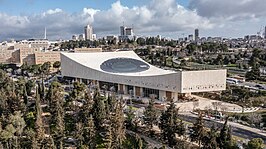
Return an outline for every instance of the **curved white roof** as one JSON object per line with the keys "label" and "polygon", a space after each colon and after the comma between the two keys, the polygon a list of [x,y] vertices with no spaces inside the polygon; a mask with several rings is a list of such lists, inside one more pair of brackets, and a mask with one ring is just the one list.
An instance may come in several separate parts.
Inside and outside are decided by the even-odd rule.
{"label": "curved white roof", "polygon": [[[108,52],[88,53],[63,53],[61,54],[76,62],[84,66],[101,72],[113,74],[117,75],[130,76],[154,76],[170,74],[176,73],[177,72],[166,70],[164,70],[151,65],[143,60],[133,51],[122,51],[118,52]],[[132,59],[137,61],[135,62],[142,62],[140,63],[147,65],[144,67],[149,67],[148,69],[144,69],[140,71],[132,72],[133,71],[127,72],[118,72],[104,71],[101,67],[102,64],[113,59],[120,59]],[[124,64],[127,65],[129,64]]]}

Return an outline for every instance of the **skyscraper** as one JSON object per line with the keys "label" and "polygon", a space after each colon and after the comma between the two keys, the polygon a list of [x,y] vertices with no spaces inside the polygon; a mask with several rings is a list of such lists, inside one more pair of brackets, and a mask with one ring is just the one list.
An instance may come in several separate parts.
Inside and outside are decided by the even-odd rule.
{"label": "skyscraper", "polygon": [[125,35],[129,36],[133,36],[133,28],[126,28],[125,30],[126,34]]}
{"label": "skyscraper", "polygon": [[264,37],[266,40],[266,27],[265,25]]}
{"label": "skyscraper", "polygon": [[125,31],[126,27],[124,26],[120,26],[120,34],[121,36],[125,36]]}
{"label": "skyscraper", "polygon": [[198,41],[199,37],[199,29],[195,29],[195,41]]}
{"label": "skyscraper", "polygon": [[85,40],[93,40],[92,33],[93,35],[93,31],[92,26],[88,25],[84,27],[85,35]]}

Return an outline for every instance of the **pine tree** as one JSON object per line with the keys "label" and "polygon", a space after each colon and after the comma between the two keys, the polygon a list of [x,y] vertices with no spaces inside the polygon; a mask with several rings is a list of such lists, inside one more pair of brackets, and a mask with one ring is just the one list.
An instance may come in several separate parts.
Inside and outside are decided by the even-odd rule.
{"label": "pine tree", "polygon": [[199,146],[201,145],[201,141],[202,139],[205,134],[204,126],[203,122],[203,118],[201,113],[199,113],[199,117],[198,117],[196,122],[193,125],[191,135],[190,134],[191,141],[198,142]]}
{"label": "pine tree", "polygon": [[135,143],[135,149],[143,149],[143,142],[139,135],[136,134],[135,137],[136,142]]}
{"label": "pine tree", "polygon": [[78,144],[77,142],[77,147],[80,148],[81,148],[82,145],[84,140],[83,133],[83,127],[82,123],[78,123],[76,124],[75,135],[75,139],[76,137]]}
{"label": "pine tree", "polygon": [[106,111],[105,107],[104,98],[102,97],[98,94],[95,97],[95,99],[92,112],[95,123],[95,125],[98,131],[99,130],[103,128],[104,121],[106,116]]}
{"label": "pine tree", "polygon": [[122,144],[125,139],[125,131],[124,120],[124,116],[122,104],[122,99],[119,99],[121,100],[117,102],[115,108],[115,112],[114,112],[112,117],[111,118],[111,126],[113,130],[112,133],[113,143],[115,148],[121,148]]}
{"label": "pine tree", "polygon": [[134,127],[134,120],[135,116],[132,106],[129,106],[128,110],[126,114],[126,121],[125,119],[126,127],[127,129],[131,129],[131,131]]}
{"label": "pine tree", "polygon": [[181,119],[178,123],[177,121],[177,127],[176,125],[177,129],[176,127],[177,131],[177,134],[180,136],[184,136],[186,132],[186,129],[183,121]]}
{"label": "pine tree", "polygon": [[169,146],[172,147],[176,144],[176,139],[175,135],[178,131],[178,125],[177,121],[178,117],[178,109],[176,109],[175,105],[172,101],[170,105],[165,112],[163,112],[160,118],[160,122],[159,127],[160,128],[162,132],[162,136],[163,140],[167,141]]}
{"label": "pine tree", "polygon": [[211,129],[211,130],[206,133],[203,137],[202,139],[202,143],[203,147],[201,148],[206,149],[216,149],[218,146],[216,139],[217,141],[217,131],[214,127],[213,125]]}
{"label": "pine tree", "polygon": [[50,113],[51,113],[55,114],[51,117],[50,124],[51,133],[54,138],[54,142],[55,142],[57,148],[63,148],[63,142],[65,126],[64,123],[64,114],[65,114],[63,106],[64,103],[62,91],[61,84],[57,82],[53,82],[50,87],[50,96],[48,96],[50,101]]}
{"label": "pine tree", "polygon": [[95,138],[96,132],[94,122],[92,115],[90,115],[90,117],[88,119],[87,124],[86,122],[84,129],[83,127],[83,132],[84,142],[89,148],[90,149],[96,148],[95,147]]}
{"label": "pine tree", "polygon": [[111,149],[112,147],[112,139],[113,141],[112,133],[112,129],[110,125],[106,125],[106,133],[103,139],[106,149]]}
{"label": "pine tree", "polygon": [[158,115],[156,110],[154,106],[154,100],[152,99],[149,103],[148,107],[145,109],[144,114],[144,125],[145,123],[150,133],[151,136],[154,132],[153,131],[153,124],[154,126],[157,122]]}
{"label": "pine tree", "polygon": [[225,149],[231,147],[229,146],[233,146],[232,138],[231,134],[231,130],[227,123],[228,122],[228,118],[226,118],[225,122],[222,129],[221,129],[218,140],[218,144],[221,149]]}
{"label": "pine tree", "polygon": [[92,112],[92,110],[94,102],[91,95],[90,96],[90,92],[89,89],[86,93],[85,91],[84,101],[85,99],[84,106],[83,104],[81,114],[83,122],[86,122],[87,121],[89,117]]}

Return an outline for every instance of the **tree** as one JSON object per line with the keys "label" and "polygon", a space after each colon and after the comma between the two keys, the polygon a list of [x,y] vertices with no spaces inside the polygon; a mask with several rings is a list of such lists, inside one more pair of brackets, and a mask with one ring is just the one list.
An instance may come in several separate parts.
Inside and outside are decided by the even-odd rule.
{"label": "tree", "polygon": [[53,68],[57,68],[58,70],[58,72],[61,65],[61,62],[59,61],[57,61],[53,63]]}
{"label": "tree", "polygon": [[35,102],[36,116],[35,126],[36,136],[35,135],[36,139],[36,142],[38,142],[38,145],[36,146],[42,146],[40,145],[44,139],[45,135],[44,124],[43,126],[42,112],[40,100],[40,96],[37,88],[36,90],[36,98]]}
{"label": "tree", "polygon": [[260,78],[260,70],[258,65],[254,65],[256,66],[252,67],[251,71],[248,71],[246,74],[246,78],[249,80],[256,80]]}
{"label": "tree", "polygon": [[177,128],[177,132],[176,133],[180,136],[184,136],[186,132],[186,129],[183,121],[181,120],[177,123],[176,130]]}
{"label": "tree", "polygon": [[223,65],[223,57],[220,53],[215,60],[215,64],[218,65]]}
{"label": "tree", "polygon": [[125,123],[127,124],[125,124],[127,128],[128,129],[132,129],[134,125],[133,122],[135,118],[135,116],[132,106],[130,106],[129,105],[128,110],[126,113],[126,118]]}
{"label": "tree", "polygon": [[154,99],[150,100],[148,107],[145,109],[144,114],[144,125],[145,123],[150,133],[151,136],[153,133],[153,124],[154,126],[157,122],[157,116],[158,118],[157,114],[158,115],[154,106],[154,100],[152,100]]}
{"label": "tree", "polygon": [[262,120],[262,116],[260,114],[256,113],[252,112],[254,113],[249,114],[248,117],[247,117],[250,123],[256,125],[254,126],[259,126]]}
{"label": "tree", "polygon": [[78,143],[77,144],[78,149],[79,147],[80,149],[84,141],[83,132],[83,124],[79,122],[79,123],[76,124],[75,135],[75,140],[76,138]]}
{"label": "tree", "polygon": [[49,98],[50,104],[50,113],[53,113],[53,115],[51,118],[50,123],[50,127],[51,133],[54,138],[56,147],[58,148],[62,148],[63,147],[64,129],[65,131],[64,118],[64,114],[65,114],[63,106],[64,102],[63,96],[65,96],[62,93],[63,90],[60,83],[56,82],[52,82],[51,86],[50,84]]}
{"label": "tree", "polygon": [[15,114],[10,114],[8,118],[6,127],[3,130],[0,122],[0,142],[6,142],[6,147],[10,145],[11,148],[20,148],[20,143],[22,138],[22,134],[26,125],[21,113],[22,112],[17,111],[13,113]]}
{"label": "tree", "polygon": [[31,92],[33,88],[35,85],[35,81],[31,80],[28,80],[25,85],[27,95],[31,95]]}
{"label": "tree", "polygon": [[163,140],[167,141],[169,146],[172,147],[176,145],[176,137],[175,135],[178,131],[178,116],[178,110],[173,102],[172,101],[169,107],[168,107],[166,111],[163,112],[160,118],[159,128],[161,129],[162,135]]}
{"label": "tree", "polygon": [[81,111],[81,117],[84,123],[85,122],[86,122],[90,116],[90,115],[92,112],[94,102],[91,95],[90,96],[90,92],[88,89],[87,93],[86,91],[84,97],[84,101]]}
{"label": "tree", "polygon": [[92,112],[95,123],[96,129],[99,130],[103,128],[104,118],[105,120],[106,115],[106,111],[104,101],[104,97],[102,97],[98,94],[100,93],[95,93],[94,100],[94,102]]}
{"label": "tree", "polygon": [[204,126],[203,121],[203,117],[201,113],[199,113],[199,117],[198,117],[196,122],[193,124],[192,131],[190,135],[191,141],[198,142],[198,143],[200,147],[201,143],[202,139],[205,134]]}
{"label": "tree", "polygon": [[192,149],[193,148],[191,144],[185,140],[180,140],[178,139],[175,146],[174,145],[174,149]]}
{"label": "tree", "polygon": [[81,98],[84,94],[85,89],[86,87],[84,83],[81,83],[77,81],[73,83],[73,89],[71,93],[70,94],[70,100],[67,102],[73,101],[74,99],[74,101]]}
{"label": "tree", "polygon": [[262,139],[260,138],[253,138],[253,139],[249,141],[247,145],[244,146],[245,149],[263,149],[264,147],[263,148],[264,143]]}
{"label": "tree", "polygon": [[135,149],[143,149],[143,142],[141,138],[137,133],[135,136]]}
{"label": "tree", "polygon": [[41,73],[46,75],[50,73],[51,63],[52,62],[46,62],[42,64],[40,68],[40,71]]}
{"label": "tree", "polygon": [[103,140],[105,143],[104,142],[106,149],[111,149],[112,147],[112,139],[113,141],[112,134],[112,129],[110,125],[106,125],[107,129],[106,127],[106,134],[104,136]]}
{"label": "tree", "polygon": [[217,141],[218,143],[218,147],[219,145],[220,149],[226,149],[231,147],[234,146],[232,139],[231,132],[231,130],[227,123],[228,121],[228,117],[227,117],[223,126],[221,130],[220,129],[220,133]]}
{"label": "tree", "polygon": [[83,132],[84,142],[89,148],[90,149],[96,148],[95,147],[95,138],[96,132],[94,122],[92,115],[91,114],[88,120],[83,129]]}
{"label": "tree", "polygon": [[115,110],[111,117],[111,123],[113,143],[113,147],[116,148],[122,148],[122,144],[125,139],[125,131],[124,120],[124,116],[122,104],[122,99],[120,99],[120,100],[116,102]]}
{"label": "tree", "polygon": [[201,148],[206,149],[216,149],[218,146],[217,141],[216,141],[218,136],[217,133],[217,131],[214,127],[213,125],[211,128],[211,130],[210,130],[204,135],[202,139],[202,143],[203,147]]}

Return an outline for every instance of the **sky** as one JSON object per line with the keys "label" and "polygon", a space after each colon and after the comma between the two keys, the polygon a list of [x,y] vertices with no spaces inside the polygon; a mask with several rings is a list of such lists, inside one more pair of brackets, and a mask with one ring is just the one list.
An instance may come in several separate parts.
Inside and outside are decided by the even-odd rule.
{"label": "sky", "polygon": [[93,26],[94,33],[99,37],[103,37],[109,35],[119,35],[119,26],[124,24],[129,27],[133,26],[135,34],[139,36],[153,36],[160,35],[175,39],[194,33],[194,29],[198,28],[200,31],[200,37],[206,37],[211,36],[216,37],[218,36],[231,38],[240,37],[249,34],[256,34],[260,31],[263,31],[266,24],[266,5],[265,0],[175,0],[0,0],[0,41],[14,39],[18,40],[32,38],[44,38],[44,28],[47,28],[47,38],[52,40],[59,39],[71,39],[72,34],[82,34],[85,26],[89,24]]}

